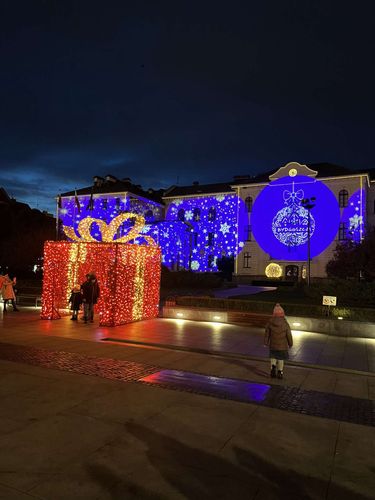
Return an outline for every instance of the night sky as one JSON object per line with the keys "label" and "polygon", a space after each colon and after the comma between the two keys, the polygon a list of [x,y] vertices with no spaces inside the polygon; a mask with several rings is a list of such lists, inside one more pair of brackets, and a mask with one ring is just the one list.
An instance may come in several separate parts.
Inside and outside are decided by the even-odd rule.
{"label": "night sky", "polygon": [[290,161],[303,163],[330,162],[360,170],[374,167],[374,27],[375,1],[286,0],[237,1],[110,1],[48,0],[4,1],[0,4],[1,42],[0,183],[10,195],[35,207],[55,211],[55,194],[91,184],[93,175],[128,177],[145,188],[166,188],[173,184],[207,183],[227,181],[240,174],[254,174],[274,169]]}

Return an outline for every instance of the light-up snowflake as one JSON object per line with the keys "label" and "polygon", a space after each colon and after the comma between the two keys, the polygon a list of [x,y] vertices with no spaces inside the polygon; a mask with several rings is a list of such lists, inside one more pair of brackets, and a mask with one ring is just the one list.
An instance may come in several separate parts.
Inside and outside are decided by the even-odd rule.
{"label": "light-up snowflake", "polygon": [[283,198],[286,206],[279,211],[277,213],[272,222],[272,231],[277,240],[289,247],[299,246],[305,244],[308,239],[308,230],[309,216],[310,218],[310,237],[312,236],[315,230],[315,219],[308,210],[301,206],[301,203],[304,197],[304,191],[301,189],[297,191],[294,190],[294,182],[292,185],[292,191],[286,190],[283,191]]}
{"label": "light-up snowflake", "polygon": [[191,269],[196,271],[197,270],[199,269],[200,265],[198,261],[196,260],[195,260],[191,262]]}
{"label": "light-up snowflake", "polygon": [[181,199],[177,199],[172,202],[177,206],[181,205],[183,203]]}
{"label": "light-up snowflake", "polygon": [[224,223],[220,225],[220,231],[221,231],[224,236],[225,234],[230,232],[230,228],[231,226],[226,223]]}
{"label": "light-up snowflake", "polygon": [[189,221],[193,219],[193,215],[194,215],[192,211],[191,210],[187,210],[185,213],[185,218],[188,222]]}
{"label": "light-up snowflake", "polygon": [[239,242],[238,246],[241,248],[245,247],[244,246],[244,242]]}
{"label": "light-up snowflake", "polygon": [[220,202],[224,200],[225,198],[225,196],[223,195],[218,195],[217,197],[216,195],[216,200]]}
{"label": "light-up snowflake", "polygon": [[363,222],[363,217],[356,214],[354,216],[349,218],[350,229],[357,229]]}

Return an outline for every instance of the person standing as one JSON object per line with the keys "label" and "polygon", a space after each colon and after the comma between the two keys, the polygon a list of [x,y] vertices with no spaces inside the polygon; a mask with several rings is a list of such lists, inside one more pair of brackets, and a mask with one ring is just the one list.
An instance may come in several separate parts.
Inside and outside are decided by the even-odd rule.
{"label": "person standing", "polygon": [[94,314],[94,306],[97,302],[100,296],[100,289],[95,275],[91,274],[86,274],[86,281],[82,284],[81,288],[83,305],[84,315],[83,319],[86,324],[88,321],[93,322]]}
{"label": "person standing", "polygon": [[16,307],[15,298],[16,300],[14,289],[15,284],[16,286],[16,278],[10,279],[9,275],[7,273],[4,277],[1,290],[2,296],[3,298],[4,308],[3,310],[5,314],[7,311],[7,304],[10,300],[11,301],[13,308],[14,311],[18,312],[20,310]]}
{"label": "person standing", "polygon": [[72,290],[69,302],[71,304],[72,314],[71,320],[77,320],[78,318],[78,314],[82,301],[82,297],[81,290],[79,285],[75,285]]}
{"label": "person standing", "polygon": [[285,313],[282,307],[277,303],[274,308],[272,317],[266,326],[265,333],[264,344],[269,347],[269,354],[271,365],[271,372],[270,374],[272,378],[276,378],[276,367],[277,369],[277,378],[282,379],[283,377],[284,361],[289,358],[288,350],[293,344],[293,340],[289,324],[285,318]]}

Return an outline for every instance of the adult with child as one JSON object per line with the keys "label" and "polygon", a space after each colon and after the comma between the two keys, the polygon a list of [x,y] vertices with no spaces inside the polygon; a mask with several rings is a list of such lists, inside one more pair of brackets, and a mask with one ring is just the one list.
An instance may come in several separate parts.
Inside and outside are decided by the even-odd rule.
{"label": "adult with child", "polygon": [[86,281],[81,285],[81,289],[84,314],[83,319],[86,324],[88,321],[93,322],[94,316],[94,306],[97,302],[100,296],[100,289],[95,275],[92,273],[86,275]]}
{"label": "adult with child", "polygon": [[[265,331],[264,344],[269,347],[269,354],[271,366],[271,370],[270,374],[272,378],[276,378],[283,379],[284,361],[289,358],[288,350],[293,344],[293,340],[290,327],[285,317],[285,313],[282,307],[277,303],[274,308],[272,317],[268,323],[267,323]],[[277,376],[276,373],[276,368],[277,370]]]}

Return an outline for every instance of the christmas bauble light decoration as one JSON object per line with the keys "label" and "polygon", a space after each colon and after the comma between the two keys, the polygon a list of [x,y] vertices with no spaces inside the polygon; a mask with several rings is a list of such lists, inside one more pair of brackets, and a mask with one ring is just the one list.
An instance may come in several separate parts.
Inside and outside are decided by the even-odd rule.
{"label": "christmas bauble light decoration", "polygon": [[291,192],[287,189],[283,191],[283,197],[285,206],[277,212],[272,222],[272,231],[278,241],[289,247],[299,246],[307,242],[308,238],[308,220],[310,217],[310,237],[313,236],[315,229],[315,220],[312,214],[300,204],[304,198],[304,193],[303,189],[295,190],[295,185],[293,181]]}
{"label": "christmas bauble light decoration", "polygon": [[265,269],[265,275],[269,278],[280,278],[282,275],[282,268],[279,264],[275,263],[271,263],[267,265]]}
{"label": "christmas bauble light decoration", "polygon": [[[308,253],[308,226],[310,218],[310,236],[311,258],[318,255],[326,249],[328,245],[332,243],[338,231],[340,219],[340,211],[337,199],[333,192],[322,182],[307,176],[296,175],[292,177],[288,176],[273,181],[264,188],[255,200],[251,217],[252,229],[254,238],[261,248],[273,259],[288,261],[306,261]],[[302,199],[316,197],[315,207],[309,211],[302,206]]]}

